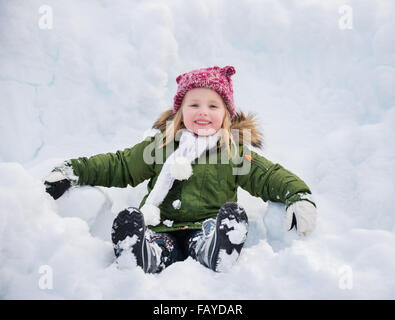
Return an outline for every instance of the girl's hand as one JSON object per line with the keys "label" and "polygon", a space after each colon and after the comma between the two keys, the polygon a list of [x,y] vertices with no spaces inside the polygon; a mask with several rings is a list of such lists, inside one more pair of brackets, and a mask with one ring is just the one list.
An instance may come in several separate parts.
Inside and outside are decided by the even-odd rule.
{"label": "girl's hand", "polygon": [[286,217],[285,221],[286,227],[288,231],[292,229],[294,225],[298,234],[306,236],[310,234],[315,229],[316,223],[316,218],[317,214],[316,207],[310,202],[305,200],[301,200],[294,203],[290,205],[286,211]]}
{"label": "girl's hand", "polygon": [[46,192],[48,192],[55,200],[57,199],[64,194],[64,192],[70,188],[71,184],[70,180],[65,177],[62,173],[57,171],[52,171],[46,178],[44,182],[44,183],[46,187]]}

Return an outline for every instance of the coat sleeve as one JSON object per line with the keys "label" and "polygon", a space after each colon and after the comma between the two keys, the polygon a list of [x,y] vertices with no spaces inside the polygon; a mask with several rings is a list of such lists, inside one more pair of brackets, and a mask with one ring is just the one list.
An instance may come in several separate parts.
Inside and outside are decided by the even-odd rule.
{"label": "coat sleeve", "polygon": [[242,159],[236,170],[237,175],[236,179],[239,186],[254,196],[262,198],[266,202],[268,201],[284,203],[287,209],[293,203],[300,200],[306,200],[310,202],[315,206],[315,204],[312,200],[310,190],[306,183],[293,173],[284,168],[279,164],[275,164],[264,157],[244,147],[241,150]]}
{"label": "coat sleeve", "polygon": [[78,176],[78,185],[86,185],[110,187],[125,187],[129,185],[133,187],[154,176],[154,161],[147,161],[147,151],[150,145],[154,141],[154,137],[150,137],[132,147],[113,153],[108,153],[95,155],[88,158],[82,157],[70,160],[75,175]]}

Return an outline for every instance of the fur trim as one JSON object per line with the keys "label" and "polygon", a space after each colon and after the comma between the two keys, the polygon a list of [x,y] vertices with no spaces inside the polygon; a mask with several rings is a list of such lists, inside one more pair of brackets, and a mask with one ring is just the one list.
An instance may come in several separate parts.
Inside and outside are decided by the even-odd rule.
{"label": "fur trim", "polygon": [[231,130],[234,129],[239,129],[239,143],[242,144],[243,140],[243,129],[251,129],[251,145],[257,148],[262,148],[263,144],[263,139],[262,134],[259,128],[256,115],[252,114],[245,115],[243,112],[237,112],[235,116],[232,120]]}
{"label": "fur trim", "polygon": [[[242,112],[237,112],[232,120],[231,129],[239,129],[239,143],[242,144],[243,142],[243,129],[251,129],[251,146],[258,148],[262,148],[263,144],[263,139],[262,134],[259,128],[258,121],[256,115],[250,113],[246,115]],[[172,120],[174,116],[172,109],[168,109],[162,113],[152,126],[153,129],[158,129],[163,133],[166,128],[166,122]]]}

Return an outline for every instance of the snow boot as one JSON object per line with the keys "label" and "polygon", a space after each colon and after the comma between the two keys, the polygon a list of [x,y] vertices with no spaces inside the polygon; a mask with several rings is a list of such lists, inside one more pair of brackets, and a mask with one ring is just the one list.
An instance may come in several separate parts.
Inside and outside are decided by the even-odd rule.
{"label": "snow boot", "polygon": [[157,234],[146,228],[143,215],[138,208],[130,207],[119,213],[114,221],[112,229],[112,240],[114,247],[114,251],[117,258],[122,254],[124,250],[131,251],[136,259],[136,264],[142,268],[147,273],[158,273],[175,261],[174,244],[174,239],[169,234]]}
{"label": "snow boot", "polygon": [[247,236],[248,228],[248,219],[245,210],[235,202],[229,202],[221,206],[216,220],[212,219],[204,220],[202,228],[202,232],[189,239],[189,251],[191,256],[205,266],[217,272],[221,272],[228,271],[238,258]]}

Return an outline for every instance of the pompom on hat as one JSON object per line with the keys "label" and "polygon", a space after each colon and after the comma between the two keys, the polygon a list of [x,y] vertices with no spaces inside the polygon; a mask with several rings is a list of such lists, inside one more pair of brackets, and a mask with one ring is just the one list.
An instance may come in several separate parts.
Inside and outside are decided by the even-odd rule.
{"label": "pompom on hat", "polygon": [[231,118],[233,118],[236,113],[234,102],[231,76],[236,73],[234,66],[226,66],[222,68],[215,66],[214,67],[204,68],[195,70],[179,75],[176,79],[178,86],[177,92],[174,97],[173,114],[175,115],[181,106],[184,97],[189,90],[196,88],[208,88],[217,92],[223,99],[229,111]]}

